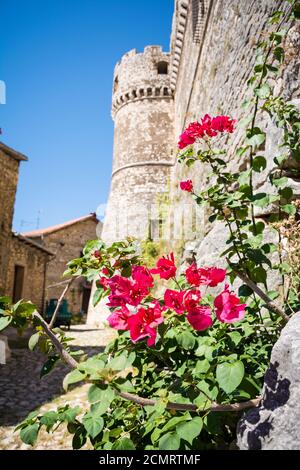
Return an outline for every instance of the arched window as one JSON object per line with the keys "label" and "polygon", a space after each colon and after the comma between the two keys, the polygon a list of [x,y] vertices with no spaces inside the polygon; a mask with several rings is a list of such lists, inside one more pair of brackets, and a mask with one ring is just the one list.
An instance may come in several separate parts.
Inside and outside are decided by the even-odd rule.
{"label": "arched window", "polygon": [[162,62],[158,62],[157,66],[157,70],[158,74],[168,74],[168,63],[164,61],[160,61]]}
{"label": "arched window", "polygon": [[117,75],[114,81],[113,90],[114,94],[118,89],[119,81],[118,82],[118,77]]}
{"label": "arched window", "polygon": [[201,41],[202,28],[205,12],[205,7],[204,0],[192,0],[192,15],[193,37],[193,42],[196,43],[200,43]]}

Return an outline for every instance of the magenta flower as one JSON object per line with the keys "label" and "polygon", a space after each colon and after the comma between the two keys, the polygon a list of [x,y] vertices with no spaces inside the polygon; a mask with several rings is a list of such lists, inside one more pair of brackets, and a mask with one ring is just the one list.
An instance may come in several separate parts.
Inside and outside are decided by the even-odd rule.
{"label": "magenta flower", "polygon": [[156,340],[157,332],[157,328],[159,324],[163,323],[162,311],[157,301],[153,307],[144,308],[140,308],[137,313],[133,315],[128,318],[128,324],[129,326],[131,339],[134,343],[144,338],[148,338],[147,345],[150,347],[154,345]]}
{"label": "magenta flower", "polygon": [[159,274],[160,278],[168,280],[176,275],[176,271],[177,269],[175,265],[174,254],[170,252],[170,255],[166,257],[163,257],[158,260],[156,264],[156,268],[151,269],[150,272],[153,274]]}
{"label": "magenta flower", "polygon": [[229,291],[229,285],[225,285],[225,290],[221,293],[215,298],[214,303],[216,314],[219,321],[225,323],[231,323],[242,320],[246,313],[245,308],[247,304],[241,304],[240,299],[233,293]]}
{"label": "magenta flower", "polygon": [[183,302],[185,291],[179,291],[168,289],[167,288],[164,295],[164,299],[165,307],[169,308],[173,310],[178,314],[180,314],[184,313],[185,309]]}
{"label": "magenta flower", "polygon": [[202,331],[207,329],[212,326],[213,323],[211,315],[211,310],[209,306],[198,306],[198,307],[191,311],[189,311],[187,315],[187,319],[193,328],[197,331]]}

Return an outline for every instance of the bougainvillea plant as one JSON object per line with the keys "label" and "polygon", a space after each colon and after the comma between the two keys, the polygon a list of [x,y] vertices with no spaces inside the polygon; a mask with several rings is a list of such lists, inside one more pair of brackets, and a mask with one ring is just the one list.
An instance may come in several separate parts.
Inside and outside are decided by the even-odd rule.
{"label": "bougainvillea plant", "polygon": [[[285,175],[285,162],[291,158],[300,162],[300,117],[294,105],[273,94],[274,79],[283,61],[284,49],[281,44],[286,33],[282,28],[300,16],[299,2],[290,1],[286,11],[276,11],[270,19],[271,34],[264,33],[253,75],[249,80],[249,99],[242,105],[249,110],[244,143],[231,158],[244,158],[248,166],[245,170],[234,173],[229,170],[227,152],[218,145],[224,134],[231,135],[240,124],[228,116],[205,116],[190,124],[179,138],[179,161],[189,167],[196,162],[209,164],[212,170],[205,189],[197,191],[197,182],[190,179],[179,182],[180,188],[208,211],[210,222],[220,221],[228,228],[228,238],[222,261],[214,266],[200,266],[195,262],[183,269],[172,253],[160,258],[154,266],[146,266],[133,240],[120,241],[107,247],[100,239],[87,244],[81,257],[70,262],[65,275],[75,277],[84,276],[88,281],[97,280],[93,303],[105,302],[110,311],[107,321],[116,336],[103,352],[87,359],[82,351],[73,351],[63,331],[47,324],[32,303],[21,301],[13,306],[7,297],[0,297],[0,331],[11,325],[22,331],[29,326],[36,328],[28,343],[31,349],[38,347],[49,356],[40,375],[49,374],[61,358],[73,369],[64,378],[64,388],[87,381],[90,385],[86,404],[80,408],[67,405],[46,413],[32,412],[17,428],[24,443],[34,445],[42,426],[51,434],[64,422],[73,437],[73,448],[80,449],[88,442],[96,449],[122,450],[129,449],[206,449],[233,448],[236,434],[236,425],[242,411],[259,403],[263,379],[269,360],[272,347],[289,316],[299,308],[299,292],[294,290],[293,271],[285,260],[279,221],[295,214],[292,190]],[[267,163],[260,150],[267,134],[256,123],[258,110],[267,112],[275,124],[282,129],[281,154],[274,156],[274,169],[266,171]],[[258,172],[272,184],[272,193],[256,192],[253,181]],[[269,224],[255,216],[255,208],[263,209],[274,203],[276,210],[269,219]],[[272,291],[269,287],[269,274],[273,270],[282,278],[282,291]],[[272,228],[278,240],[270,242],[267,235]]]}

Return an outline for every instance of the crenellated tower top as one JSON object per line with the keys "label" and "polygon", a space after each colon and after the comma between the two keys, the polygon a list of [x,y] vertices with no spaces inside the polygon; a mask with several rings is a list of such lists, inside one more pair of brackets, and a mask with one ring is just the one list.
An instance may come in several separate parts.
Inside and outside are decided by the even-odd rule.
{"label": "crenellated tower top", "polygon": [[147,99],[168,99],[172,98],[172,93],[170,85],[170,76],[169,72],[170,64],[170,54],[163,52],[161,46],[146,46],[143,53],[139,53],[134,49],[128,52],[122,57],[121,61],[116,64],[114,72],[112,110],[113,119],[118,110],[129,102]]}

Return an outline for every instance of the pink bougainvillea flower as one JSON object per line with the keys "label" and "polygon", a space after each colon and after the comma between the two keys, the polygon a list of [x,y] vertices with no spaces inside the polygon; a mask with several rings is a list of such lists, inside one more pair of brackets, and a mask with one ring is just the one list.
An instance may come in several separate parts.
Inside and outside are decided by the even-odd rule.
{"label": "pink bougainvillea flower", "polygon": [[215,137],[219,133],[227,132],[231,134],[234,130],[234,124],[237,122],[227,116],[219,115],[221,116],[212,117],[207,114],[202,118],[200,123],[197,121],[190,124],[180,136],[178,146],[180,149],[184,149],[186,146],[191,145],[195,143],[197,139],[201,139],[205,136],[211,137]]}
{"label": "pink bougainvillea flower", "polygon": [[214,117],[211,122],[211,126],[213,130],[223,133],[224,132],[232,133],[234,130],[234,125],[236,122],[236,120],[230,119],[229,116],[225,116],[221,115],[221,116]]}
{"label": "pink bougainvillea flower", "polygon": [[188,180],[186,181],[182,181],[180,182],[180,186],[181,190],[189,192],[192,192],[193,190],[193,184],[192,180]]}
{"label": "pink bougainvillea flower", "polygon": [[153,307],[144,308],[140,308],[137,313],[133,315],[128,318],[128,324],[129,326],[131,339],[134,343],[144,338],[148,337],[147,344],[150,347],[154,345],[156,340],[157,332],[157,328],[159,324],[163,323],[162,311],[158,302],[155,302]]}
{"label": "pink bougainvillea flower", "polygon": [[160,278],[168,280],[176,275],[176,271],[177,269],[175,265],[174,254],[170,252],[170,255],[166,257],[163,257],[158,260],[156,264],[156,268],[151,269],[150,272],[153,274],[159,274]]}
{"label": "pink bougainvillea flower", "polygon": [[199,271],[195,263],[194,263],[185,271],[185,275],[188,283],[191,285],[198,287],[200,286],[201,280],[200,276]]}
{"label": "pink bougainvillea flower", "polygon": [[198,268],[194,262],[185,272],[186,278],[189,284],[198,287],[201,285],[206,285],[212,287],[216,287],[219,283],[224,281],[226,274],[226,270],[221,268],[211,267]]}
{"label": "pink bougainvillea flower", "polygon": [[122,306],[120,310],[115,310],[108,318],[108,322],[111,327],[118,330],[127,330],[129,329],[128,318],[132,315],[132,311],[131,313],[126,306]]}
{"label": "pink bougainvillea flower", "polygon": [[147,294],[148,291],[145,289],[141,289],[139,285],[135,282],[127,278],[123,277],[119,275],[115,275],[108,279],[107,278],[106,284],[110,288],[111,292],[108,298],[109,302],[107,305],[110,307],[117,307],[128,304],[130,305],[137,306],[143,299]]}
{"label": "pink bougainvillea flower", "polygon": [[185,309],[189,312],[190,311],[197,309],[198,306],[199,308],[199,302],[201,299],[201,294],[199,290],[194,289],[194,290],[185,291],[183,301]]}
{"label": "pink bougainvillea flower", "polygon": [[180,134],[178,145],[179,148],[182,149],[189,145],[194,144],[196,140],[201,138],[204,136],[204,132],[203,127],[200,123],[196,121],[189,124],[189,125],[181,135]]}
{"label": "pink bougainvillea flower", "polygon": [[209,306],[199,306],[193,310],[189,311],[187,315],[187,319],[193,328],[198,331],[202,331],[207,329],[212,326],[213,323],[211,315],[211,310]]}
{"label": "pink bougainvillea flower", "polygon": [[132,276],[133,280],[137,283],[141,290],[145,289],[146,291],[147,289],[147,294],[149,293],[149,289],[153,287],[154,281],[153,283],[153,278],[150,273],[150,272],[146,267],[142,266],[133,266],[132,271]]}
{"label": "pink bougainvillea flower", "polygon": [[177,314],[181,314],[184,313],[185,309],[183,302],[185,291],[179,291],[168,289],[167,288],[164,295],[164,299],[165,307],[174,310]]}
{"label": "pink bougainvillea flower", "polygon": [[189,133],[185,131],[180,136],[178,144],[178,148],[182,150],[183,149],[189,145],[193,144],[194,143],[196,139],[189,134]]}
{"label": "pink bougainvillea flower", "polygon": [[109,275],[109,271],[107,267],[103,267],[101,271],[104,275]]}
{"label": "pink bougainvillea flower", "polygon": [[210,137],[213,137],[217,135],[217,132],[213,129],[212,128],[212,118],[207,114],[202,118],[201,123],[202,127],[205,134]]}
{"label": "pink bougainvillea flower", "polygon": [[213,267],[206,267],[204,268],[199,268],[198,272],[200,277],[200,284],[207,285],[211,287],[216,287],[219,283],[224,281],[226,274],[226,269],[219,268]]}
{"label": "pink bougainvillea flower", "polygon": [[240,299],[233,293],[229,291],[229,286],[225,284],[225,290],[222,292],[215,298],[214,303],[217,318],[221,322],[227,323],[231,323],[242,320],[246,313],[245,308],[247,304],[241,304]]}

